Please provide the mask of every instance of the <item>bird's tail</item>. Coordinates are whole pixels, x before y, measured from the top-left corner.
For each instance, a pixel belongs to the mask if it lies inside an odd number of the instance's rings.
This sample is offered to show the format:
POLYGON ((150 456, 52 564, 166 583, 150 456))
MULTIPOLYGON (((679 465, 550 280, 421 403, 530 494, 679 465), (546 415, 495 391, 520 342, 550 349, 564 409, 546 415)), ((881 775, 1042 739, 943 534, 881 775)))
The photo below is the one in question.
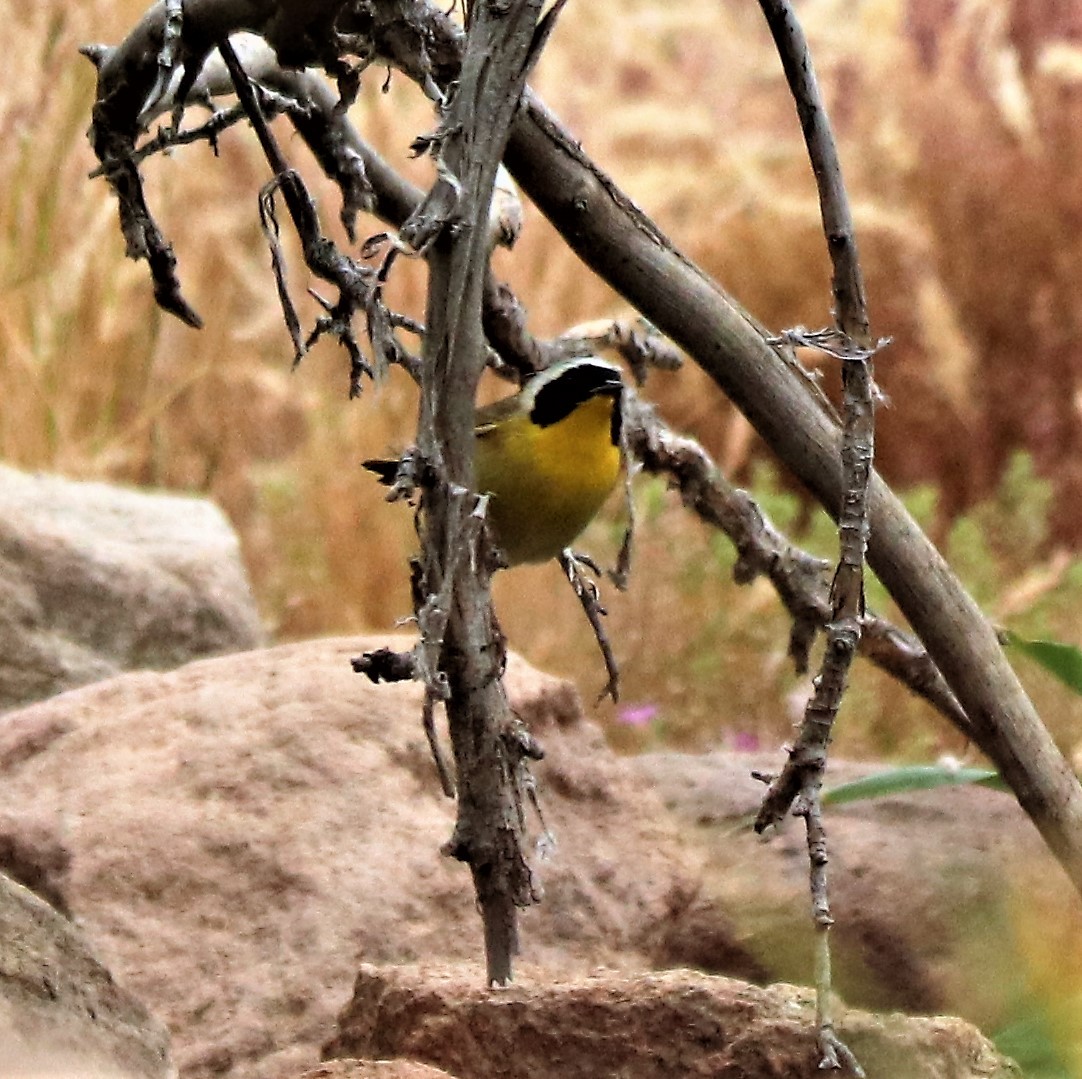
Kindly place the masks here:
POLYGON ((362 462, 363 467, 377 476, 380 483, 386 486, 393 486, 401 463, 398 459, 391 460, 383 459, 369 459, 362 462))

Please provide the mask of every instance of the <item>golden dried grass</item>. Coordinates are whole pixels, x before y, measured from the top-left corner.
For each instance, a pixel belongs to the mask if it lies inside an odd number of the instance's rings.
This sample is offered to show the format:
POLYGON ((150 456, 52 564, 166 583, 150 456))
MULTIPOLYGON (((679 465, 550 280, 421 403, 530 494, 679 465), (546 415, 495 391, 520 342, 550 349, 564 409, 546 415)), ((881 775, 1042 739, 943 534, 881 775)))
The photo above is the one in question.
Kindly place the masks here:
MULTIPOLYGON (((207 492, 222 504, 239 530, 265 615, 282 637, 386 625, 408 612, 403 560, 412 538, 406 510, 384 505, 358 460, 409 443, 416 404, 402 378, 347 404, 345 359, 331 344, 319 345, 294 374, 258 227, 255 197, 268 172, 247 132, 227 132, 217 161, 206 146, 188 147, 147 166, 148 195, 176 249, 186 293, 207 322, 198 334, 155 311, 144 268, 125 261, 106 185, 85 180, 94 162, 84 137, 93 85, 91 66, 73 53, 80 41, 117 40, 143 9, 143 2, 0 4, 19 37, 0 96, 0 266, 5 296, 0 312, 0 455, 15 464, 207 492)), ((1050 8, 985 0, 958 10, 927 0, 813 0, 801 8, 839 133, 854 202, 876 331, 897 337, 878 372, 895 405, 881 416, 882 469, 896 482, 936 481, 941 490, 941 535, 956 512, 992 490, 1012 448, 1026 445, 1044 470, 1060 472, 1060 536, 1078 537, 1079 325, 1081 63, 1050 8)), ((706 0, 569 5, 537 74, 537 86, 594 155, 678 242, 769 326, 820 325, 828 320, 829 275, 808 164, 770 39, 753 7, 706 0)), ((627 667, 627 696, 662 705, 672 738, 689 745, 711 743, 733 728, 777 740, 788 730, 785 696, 795 687, 781 657, 786 626, 767 591, 735 589, 699 526, 670 506, 651 511, 641 539, 640 572, 628 597, 611 597, 611 631, 627 667)), ((626 310, 531 211, 519 246, 497 262, 524 300, 540 335, 626 310)), ((581 618, 570 595, 554 598, 554 567, 505 574, 498 591, 512 644, 541 664, 571 673, 589 693, 601 680, 581 618)), ((700 373, 656 377, 652 388, 673 423, 696 432, 737 476, 749 476, 756 442, 700 373)), ((354 110, 359 129, 421 184, 430 176, 426 163, 408 161, 408 141, 434 124, 426 103, 398 76, 387 95, 371 79, 354 110)), ((915 704, 903 710, 924 725, 906 741, 895 732, 900 697, 872 679, 862 697, 866 717, 841 732, 843 749, 956 746, 915 704)), ((419 317, 424 309, 421 267, 400 263, 390 287, 393 304, 419 317)), ((328 228, 336 218, 337 193, 313 179, 328 228)), ((283 129, 286 151, 314 178, 305 149, 283 129)), ((301 298, 308 283, 293 247, 291 284, 301 298)), ((592 537, 603 550, 612 527, 601 521, 592 537)))

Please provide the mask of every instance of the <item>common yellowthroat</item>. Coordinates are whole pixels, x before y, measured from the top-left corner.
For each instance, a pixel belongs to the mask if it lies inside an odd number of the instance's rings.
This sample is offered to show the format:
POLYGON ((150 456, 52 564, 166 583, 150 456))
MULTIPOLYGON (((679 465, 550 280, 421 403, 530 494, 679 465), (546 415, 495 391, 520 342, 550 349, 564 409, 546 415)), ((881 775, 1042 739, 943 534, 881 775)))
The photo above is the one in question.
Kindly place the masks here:
MULTIPOLYGON (((604 503, 619 476, 623 385, 619 368, 595 357, 584 357, 563 361, 532 377, 519 392, 477 410, 475 418, 475 473, 478 490, 490 495, 488 519, 498 545, 510 565, 544 561, 558 556, 584 529, 604 503)), ((366 461, 364 466, 377 473, 386 484, 392 482, 398 462, 366 461)))

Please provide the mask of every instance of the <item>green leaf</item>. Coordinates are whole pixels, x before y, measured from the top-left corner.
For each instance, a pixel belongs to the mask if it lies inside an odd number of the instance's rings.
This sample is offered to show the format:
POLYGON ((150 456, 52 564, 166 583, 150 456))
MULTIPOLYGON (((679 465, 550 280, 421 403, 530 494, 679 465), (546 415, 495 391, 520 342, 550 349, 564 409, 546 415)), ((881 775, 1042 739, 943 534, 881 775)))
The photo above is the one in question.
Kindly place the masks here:
POLYGON ((1055 641, 1027 639, 1009 631, 1003 637, 1006 644, 1019 650, 1037 662, 1078 694, 1082 695, 1082 652, 1076 647, 1055 641))
POLYGON ((997 1048, 1003 1054, 1012 1058, 1021 1066, 1025 1075, 1031 1079, 1071 1079, 1074 1074, 1057 1043, 1047 1011, 1037 1000, 1025 1001, 1012 1021, 992 1036, 997 1048))
POLYGON ((984 768, 963 768, 947 765, 901 766, 827 789, 823 793, 823 803, 827 805, 839 805, 864 799, 883 797, 932 789, 945 786, 968 784, 978 784, 998 790, 1007 790, 997 771, 984 768))

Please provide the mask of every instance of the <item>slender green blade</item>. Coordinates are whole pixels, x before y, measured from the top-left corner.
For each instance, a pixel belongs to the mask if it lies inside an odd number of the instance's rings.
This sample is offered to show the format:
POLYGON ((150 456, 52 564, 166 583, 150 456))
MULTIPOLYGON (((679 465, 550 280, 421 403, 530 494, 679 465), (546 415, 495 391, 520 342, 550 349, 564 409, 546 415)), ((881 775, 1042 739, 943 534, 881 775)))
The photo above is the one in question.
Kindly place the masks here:
POLYGON ((986 768, 963 768, 947 765, 922 765, 895 768, 827 789, 823 793, 823 803, 827 805, 839 805, 864 799, 877 798, 963 784, 978 784, 1000 790, 1008 789, 997 772, 986 768))
POLYGON ((1028 1079, 1076 1079, 1076 1074, 1070 1066, 1060 1040, 1056 1038, 1053 1023, 1047 1007, 1037 1000, 1031 998, 1020 1001, 1010 1022, 993 1036, 997 1049, 1017 1062, 1028 1079))
POLYGON ((1078 694, 1082 695, 1082 649, 1055 641, 1028 639, 1008 631, 1003 638, 1006 644, 1017 649, 1037 662, 1078 694))

